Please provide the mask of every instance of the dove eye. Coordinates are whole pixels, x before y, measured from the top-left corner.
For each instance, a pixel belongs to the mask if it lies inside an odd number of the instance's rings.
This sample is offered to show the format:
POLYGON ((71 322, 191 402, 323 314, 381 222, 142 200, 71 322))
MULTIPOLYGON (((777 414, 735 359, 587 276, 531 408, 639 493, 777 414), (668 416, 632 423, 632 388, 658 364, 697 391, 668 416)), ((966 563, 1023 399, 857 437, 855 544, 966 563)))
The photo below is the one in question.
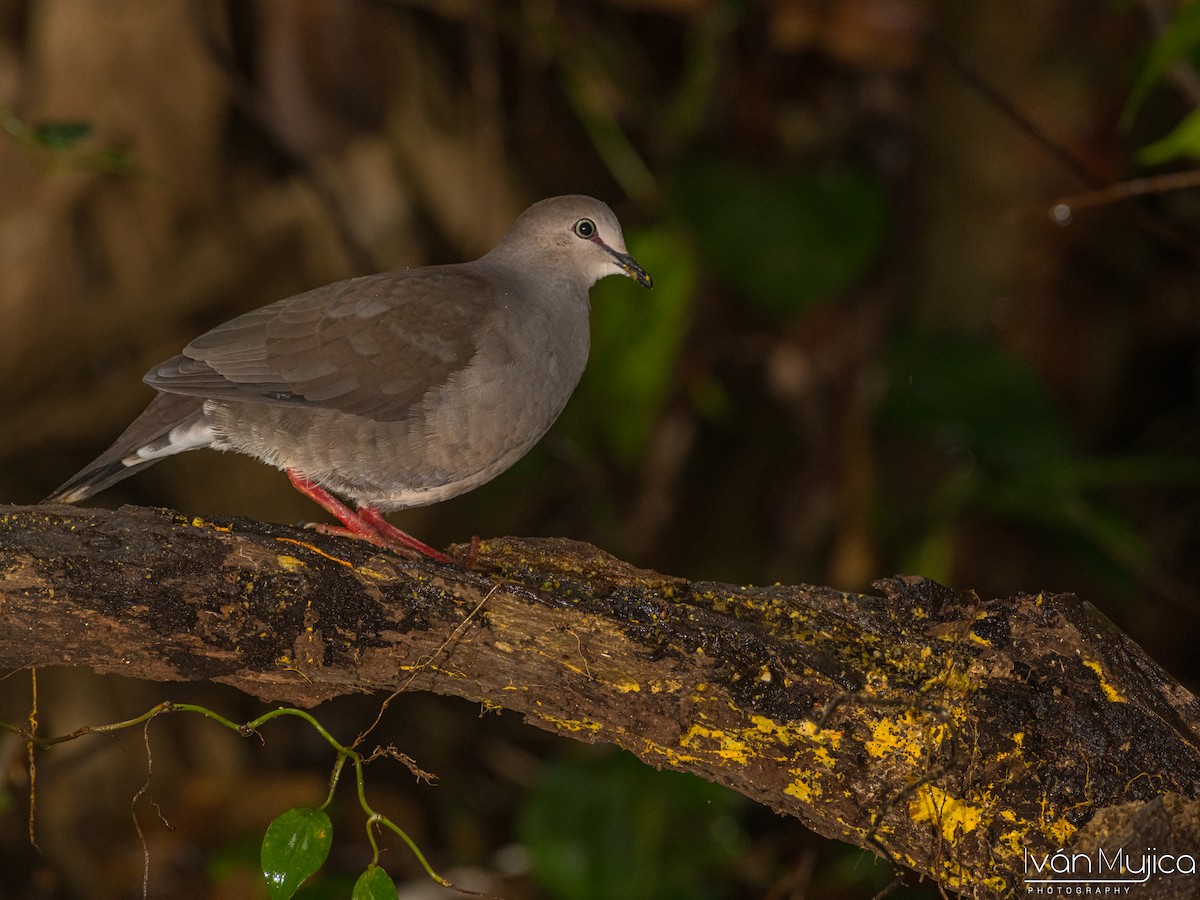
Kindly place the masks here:
POLYGON ((576 222, 573 229, 574 233, 581 238, 588 239, 592 237, 596 232, 596 227, 593 221, 587 218, 583 218, 576 222))

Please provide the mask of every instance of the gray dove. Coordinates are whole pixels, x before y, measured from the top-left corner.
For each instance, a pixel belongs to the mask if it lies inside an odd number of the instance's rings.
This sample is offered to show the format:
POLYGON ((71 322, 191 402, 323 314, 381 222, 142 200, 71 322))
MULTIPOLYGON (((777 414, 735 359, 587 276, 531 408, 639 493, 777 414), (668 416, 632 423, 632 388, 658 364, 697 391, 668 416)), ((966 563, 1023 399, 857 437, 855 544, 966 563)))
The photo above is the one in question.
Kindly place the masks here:
POLYGON ((408 269, 339 281, 238 316, 193 340, 182 353, 154 367, 143 380, 160 392, 111 447, 46 499, 71 503, 83 500, 165 457, 202 447, 246 453, 285 471, 293 485, 343 523, 320 529, 449 562, 448 557, 388 523, 382 513, 440 502, 479 487, 513 465, 544 435, 563 409, 583 373, 589 348, 589 288, 599 279, 619 272, 650 288, 652 279, 627 251, 619 223, 607 205, 588 196, 573 195, 546 199, 526 209, 495 248, 474 262, 408 269))

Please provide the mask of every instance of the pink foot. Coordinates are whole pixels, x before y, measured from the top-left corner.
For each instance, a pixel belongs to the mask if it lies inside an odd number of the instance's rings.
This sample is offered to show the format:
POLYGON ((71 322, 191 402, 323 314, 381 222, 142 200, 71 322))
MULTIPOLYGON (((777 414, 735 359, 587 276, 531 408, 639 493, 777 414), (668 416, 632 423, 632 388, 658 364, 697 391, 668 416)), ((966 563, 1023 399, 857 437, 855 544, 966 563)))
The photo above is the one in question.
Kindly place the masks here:
POLYGON ((315 528, 322 533, 353 537, 370 541, 377 545, 410 554, 416 553, 441 562, 452 563, 449 557, 390 524, 377 509, 367 506, 360 507, 356 512, 318 485, 293 470, 287 469, 287 474, 293 486, 343 523, 344 528, 326 525, 315 528))
POLYGON ((361 506, 358 511, 358 517, 374 529, 377 535, 388 541, 417 552, 433 559, 444 562, 453 562, 449 557, 396 527, 387 521, 379 510, 368 506, 361 506))

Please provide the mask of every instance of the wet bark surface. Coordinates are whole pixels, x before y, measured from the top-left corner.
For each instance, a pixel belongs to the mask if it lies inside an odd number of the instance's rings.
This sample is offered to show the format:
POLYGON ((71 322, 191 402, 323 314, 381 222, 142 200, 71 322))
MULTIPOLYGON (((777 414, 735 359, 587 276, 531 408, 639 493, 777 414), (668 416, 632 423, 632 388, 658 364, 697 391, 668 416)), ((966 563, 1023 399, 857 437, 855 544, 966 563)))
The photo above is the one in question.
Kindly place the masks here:
MULTIPOLYGON (((0 508, 0 666, 66 665, 160 681, 211 679, 265 699, 307 706, 348 692, 430 690, 516 711, 537 726, 581 740, 618 744, 653 766, 682 770, 730 787, 828 836, 863 846, 969 896, 992 897, 1020 891, 1030 863, 1062 849, 1119 838, 1140 854, 1151 839, 1188 851, 1200 788, 1200 703, 1089 604, 1065 593, 986 599, 910 576, 877 582, 878 596, 804 585, 753 587, 694 581, 634 568, 588 545, 560 539, 485 539, 471 567, 408 560, 367 543, 241 519, 202 520, 163 510, 127 507, 114 511, 42 506, 0 508)), ((1158 890, 1188 890, 1192 879, 1158 879, 1158 890)))

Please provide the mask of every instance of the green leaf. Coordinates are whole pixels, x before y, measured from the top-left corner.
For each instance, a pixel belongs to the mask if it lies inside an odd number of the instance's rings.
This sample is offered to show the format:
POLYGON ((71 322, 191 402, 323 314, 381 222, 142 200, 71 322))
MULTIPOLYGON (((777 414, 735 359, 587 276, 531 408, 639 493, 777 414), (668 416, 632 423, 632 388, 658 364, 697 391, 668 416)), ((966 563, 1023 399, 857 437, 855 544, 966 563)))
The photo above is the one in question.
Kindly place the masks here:
POLYGON ((93 128, 91 123, 80 121, 63 121, 61 122, 50 122, 39 124, 33 129, 32 136, 36 143, 51 149, 61 151, 71 149, 92 132, 93 128))
POLYGON ((1153 166, 1182 157, 1200 158, 1200 108, 1186 115, 1174 129, 1161 139, 1138 150, 1138 162, 1145 166, 1153 166))
POLYGON ((356 881, 353 889, 352 900, 395 900, 397 893, 397 888, 387 872, 375 864, 371 864, 356 881))
POLYGON ((1178 9, 1174 20, 1155 43, 1125 105, 1120 122, 1122 129, 1129 129, 1133 119, 1149 92, 1178 60, 1200 47, 1200 2, 1183 3, 1178 9))
POLYGON ((295 808, 280 815, 268 826, 261 848, 261 866, 272 900, 285 900, 293 896, 302 883, 322 866, 329 853, 332 837, 332 827, 328 815, 322 810, 311 808, 295 808))
POLYGON ((702 259, 735 295, 743 296, 766 313, 784 318, 802 314, 836 297, 864 277, 880 253, 886 229, 886 204, 883 189, 876 180, 850 167, 832 166, 801 174, 776 172, 719 160, 688 164, 681 171, 675 187, 678 203, 690 227, 694 229, 702 259))

